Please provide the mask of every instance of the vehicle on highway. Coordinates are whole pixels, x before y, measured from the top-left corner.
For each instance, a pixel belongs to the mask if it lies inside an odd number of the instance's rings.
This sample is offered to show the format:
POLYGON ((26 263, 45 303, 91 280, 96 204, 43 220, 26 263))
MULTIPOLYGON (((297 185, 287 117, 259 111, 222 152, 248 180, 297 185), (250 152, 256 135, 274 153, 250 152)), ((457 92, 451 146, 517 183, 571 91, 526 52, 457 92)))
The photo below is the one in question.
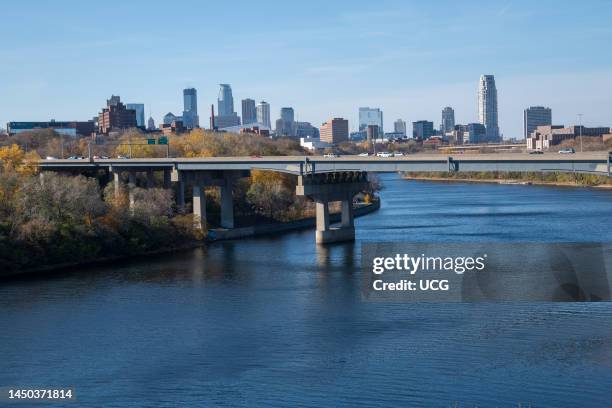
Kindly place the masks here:
POLYGON ((394 152, 393 155, 393 157, 402 157, 405 155, 401 152, 394 152))
POLYGON ((118 154, 117 159, 128 159, 128 157, 124 155, 119 155, 118 154))
POLYGON ((379 152, 375 155, 378 157, 392 157, 392 153, 386 152, 379 152))
POLYGON ((363 157, 368 157, 369 155, 369 153, 365 152, 363 153, 358 154, 358 156, 363 157))
POLYGON ((57 158, 53 156, 46 156, 46 160, 57 160, 57 158))
POLYGON ((565 148, 558 151, 559 154, 574 154, 575 152, 576 151, 572 148, 565 148))
POLYGON ((529 152, 530 155, 537 155, 544 154, 544 152, 540 150, 534 150, 529 152))
POLYGON ((324 158, 336 158, 340 156, 336 153, 328 153, 323 155, 324 158))
POLYGON ((82 156, 71 156, 67 158, 69 159, 67 160, 82 160, 86 158, 82 156))
POLYGON ((96 155, 92 158, 95 159, 109 159, 109 157, 107 156, 102 155, 100 156, 96 155))

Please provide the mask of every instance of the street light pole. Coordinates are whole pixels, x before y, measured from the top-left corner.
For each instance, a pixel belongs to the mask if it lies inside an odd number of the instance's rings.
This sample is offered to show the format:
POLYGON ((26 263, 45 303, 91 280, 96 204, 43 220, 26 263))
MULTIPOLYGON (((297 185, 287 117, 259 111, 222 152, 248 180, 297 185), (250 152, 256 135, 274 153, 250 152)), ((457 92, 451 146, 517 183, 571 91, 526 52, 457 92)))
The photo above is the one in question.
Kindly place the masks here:
POLYGON ((582 118, 583 114, 579 113, 581 114, 578 114, 579 120, 579 125, 580 143, 580 148, 581 154, 583 151, 583 145, 582 128, 582 118))

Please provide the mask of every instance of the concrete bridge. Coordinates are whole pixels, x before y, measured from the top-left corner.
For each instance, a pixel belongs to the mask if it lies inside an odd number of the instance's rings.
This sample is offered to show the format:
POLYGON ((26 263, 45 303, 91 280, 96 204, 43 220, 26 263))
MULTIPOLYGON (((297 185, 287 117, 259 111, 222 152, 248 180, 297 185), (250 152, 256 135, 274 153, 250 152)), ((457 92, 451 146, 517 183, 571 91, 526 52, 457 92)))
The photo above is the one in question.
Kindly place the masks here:
POLYGON ((155 181, 154 172, 163 172, 163 188, 171 188, 175 182, 177 194, 176 201, 179 208, 185 208, 185 188, 191 187, 194 218, 197 226, 202 227, 206 223, 205 188, 215 186, 220 188, 221 216, 221 227, 229 229, 234 228, 232 186, 236 179, 249 176, 250 170, 257 169, 295 174, 298 178, 296 194, 310 197, 316 204, 317 229, 316 236, 317 244, 355 239, 352 209, 352 197, 367 187, 367 172, 470 172, 493 171, 518 172, 560 172, 611 175, 612 153, 598 153, 556 154, 550 153, 539 155, 517 154, 459 154, 451 156, 419 154, 390 158, 350 156, 331 158, 316 156, 232 157, 198 158, 89 159, 77 160, 42 160, 37 163, 41 171, 56 171, 86 174, 103 170, 115 181, 115 188, 119 189, 122 173, 128 173, 128 190, 130 194, 130 203, 134 203, 132 191, 136 184, 136 173, 146 173, 147 186, 153 187, 155 181), (342 202, 342 223, 337 229, 330 226, 328 203, 338 201, 342 202))

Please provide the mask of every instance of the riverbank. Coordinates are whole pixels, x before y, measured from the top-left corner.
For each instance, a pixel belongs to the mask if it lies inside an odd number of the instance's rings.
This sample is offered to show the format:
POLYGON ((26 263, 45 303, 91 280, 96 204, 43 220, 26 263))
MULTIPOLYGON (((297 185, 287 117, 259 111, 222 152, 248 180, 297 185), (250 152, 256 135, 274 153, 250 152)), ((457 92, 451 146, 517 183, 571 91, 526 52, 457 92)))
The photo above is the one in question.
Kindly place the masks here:
POLYGON ((576 180, 545 180, 534 177, 502 177, 498 178, 484 177, 451 177, 444 175, 437 176, 433 175, 403 174, 400 176, 404 179, 437 182, 475 183, 492 184, 505 184, 550 186, 563 187, 579 187, 612 190, 612 182, 600 182, 606 176, 595 176, 586 175, 586 177, 580 177, 576 180), (593 177, 595 177, 600 184, 591 182, 593 177))
MULTIPOLYGON (((93 259, 75 262, 66 262, 32 268, 24 270, 0 271, 0 280, 26 276, 43 275, 50 272, 75 268, 96 266, 129 259, 135 259, 196 248, 216 241, 246 238, 313 228, 316 224, 316 217, 309 217, 292 221, 263 224, 229 230, 225 229, 210 229, 205 239, 201 240, 195 240, 154 250, 139 252, 135 254, 100 257, 93 259)), ((354 209, 354 217, 360 217, 375 212, 380 208, 380 200, 375 200, 370 204, 358 204, 354 209)), ((340 221, 341 213, 331 213, 330 222, 335 223, 340 221)))

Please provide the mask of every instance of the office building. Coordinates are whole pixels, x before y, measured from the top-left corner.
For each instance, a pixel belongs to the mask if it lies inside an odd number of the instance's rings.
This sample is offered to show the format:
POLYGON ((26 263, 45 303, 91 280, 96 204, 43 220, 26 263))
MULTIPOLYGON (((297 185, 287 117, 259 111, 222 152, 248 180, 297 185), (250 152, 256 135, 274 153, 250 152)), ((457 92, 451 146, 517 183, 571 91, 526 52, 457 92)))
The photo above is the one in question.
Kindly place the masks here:
POLYGON ((332 144, 337 144, 343 142, 348 141, 349 131, 348 124, 348 120, 341 118, 333 118, 322 124, 320 128, 320 142, 326 142, 332 144))
POLYGON ((100 133, 107 134, 113 131, 118 131, 124 129, 133 128, 137 126, 136 117, 136 111, 133 109, 128 109, 120 100, 119 96, 112 95, 110 99, 107 102, 107 107, 100 112, 98 116, 98 129, 100 133))
POLYGON ((442 111, 440 130, 443 135, 447 132, 454 130, 455 124, 455 116, 454 111, 452 107, 445 107, 442 111))
POLYGON ((164 116, 162 122, 162 124, 166 125, 170 125, 172 122, 177 121, 181 121, 182 123, 182 118, 183 117, 174 115, 172 112, 169 112, 165 115, 164 116))
POLYGON ((96 128, 94 120, 86 121, 59 121, 51 120, 47 122, 11 122, 7 123, 6 131, 8 135, 13 135, 25 132, 47 129, 52 130, 59 134, 72 137, 83 136, 89 136, 96 131, 96 128))
POLYGON ((485 126, 486 130, 486 142, 500 142, 500 136, 498 122, 498 110, 497 93, 494 76, 492 75, 481 75, 479 85, 479 97, 478 101, 479 105, 479 122, 485 126))
POLYGON ((290 107, 282 107, 280 113, 280 118, 276 122, 276 136, 283 136, 294 137, 295 133, 294 110, 290 107))
POLYGON ((142 128, 144 129, 145 125, 145 114, 144 110, 145 110, 144 104, 140 103, 127 103, 126 106, 127 109, 132 109, 136 111, 136 117, 137 127, 142 128))
POLYGON ((191 129, 199 127, 199 118, 197 110, 197 90, 194 88, 188 88, 183 90, 184 107, 182 119, 182 123, 184 128, 191 129))
POLYGON ((406 123, 405 121, 401 119, 397 119, 394 123, 394 132, 400 134, 404 137, 407 135, 406 123))
POLYGON ((246 125, 258 122, 257 121, 257 113, 255 101, 247 98, 242 100, 241 105, 242 103, 242 124, 246 125))
POLYGON ((482 143, 486 143, 490 141, 486 131, 486 127, 480 123, 469 123, 463 127, 463 143, 477 144, 482 143))
POLYGON ((413 122, 413 138, 418 139, 424 140, 429 138, 434 135, 433 122, 428 121, 424 120, 413 122))
POLYGON ((309 122, 305 122, 295 121, 295 138, 319 138, 319 129, 315 127, 309 122))
POLYGON ((368 125, 374 125, 378 126, 380 132, 383 133, 383 112, 379 108, 359 107, 359 130, 362 131, 366 130, 368 125))
POLYGON ((547 149, 559 144, 565 140, 579 138, 580 136, 587 137, 601 137, 603 141, 603 136, 610 133, 610 127, 598 127, 570 126, 566 127, 559 125, 548 125, 544 126, 539 126, 527 137, 526 142, 527 148, 533 150, 540 150, 547 149))
POLYGON ((228 84, 220 84, 220 86, 217 103, 217 116, 215 116, 215 125, 218 129, 222 129, 234 126, 241 125, 240 118, 234 110, 234 104, 231 86, 228 84))
POLYGON ((156 129, 155 124, 155 122, 153 118, 151 117, 149 117, 147 124, 147 130, 152 131, 156 129))
POLYGON ((267 102, 263 101, 261 101, 257 106, 257 122, 262 124, 269 129, 271 128, 270 111, 270 106, 267 102))
POLYGON ((381 136, 382 136, 379 128, 378 125, 368 125, 366 129, 366 139, 369 141, 373 141, 377 140, 381 136))
POLYGON ((532 132, 539 126, 547 126, 552 125, 552 116, 551 109, 547 107, 539 106, 533 106, 524 110, 524 116, 523 120, 524 124, 524 136, 526 140, 532 132))

